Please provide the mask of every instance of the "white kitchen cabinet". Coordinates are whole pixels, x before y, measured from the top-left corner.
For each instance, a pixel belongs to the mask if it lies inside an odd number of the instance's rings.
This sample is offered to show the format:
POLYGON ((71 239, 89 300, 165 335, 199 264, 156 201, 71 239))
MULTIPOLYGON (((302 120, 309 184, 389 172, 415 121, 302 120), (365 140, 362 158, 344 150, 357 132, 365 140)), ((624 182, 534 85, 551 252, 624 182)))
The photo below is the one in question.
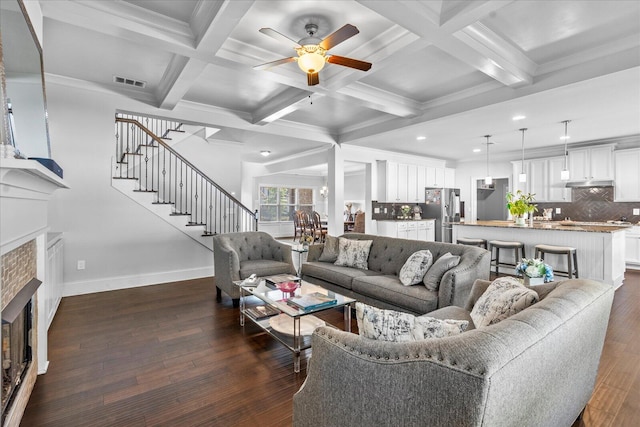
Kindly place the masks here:
POLYGON ((426 187, 435 187, 444 188, 444 179, 445 177, 444 168, 434 167, 426 167, 426 187))
POLYGON ((612 180, 614 177, 613 154, 613 145, 604 145, 594 147, 570 150, 568 154, 570 176, 570 180, 574 181, 589 180, 612 180))
POLYGON ((536 201, 547 201, 547 159, 536 159, 529 161, 529 173, 527 177, 528 192, 534 194, 536 201))
POLYGON ((435 241, 435 220, 408 221, 378 221, 377 225, 378 235, 406 239, 435 241))
POLYGON ((397 199, 401 202, 405 202, 409 200, 408 183, 408 164, 398 164, 397 194, 397 199))
POLYGON ((425 200, 426 175, 426 168, 422 166, 417 166, 417 198, 416 203, 423 203, 425 200))
POLYGON ((625 261, 628 268, 640 269, 640 226, 629 227, 625 232, 625 261))
POLYGON ((46 321, 47 330, 51 324, 61 301, 63 292, 64 241, 61 236, 61 233, 48 233, 47 252, 46 250, 47 261, 45 273, 45 280, 38 292, 39 298, 44 299, 44 317, 46 321))
POLYGON ((526 193, 534 193, 536 202, 571 202, 571 189, 565 187, 565 181, 560 180, 560 173, 564 166, 564 157, 560 156, 551 158, 524 160, 524 170, 528 178, 525 183, 519 183, 519 176, 522 170, 522 161, 512 161, 512 192, 520 190, 526 193))
POLYGON ((548 163, 547 172, 548 179, 547 186, 547 202, 571 202, 571 189, 565 186, 565 181, 561 180, 561 172, 564 168, 564 156, 560 156, 547 159, 548 163))
POLYGON ((640 149, 631 149, 627 150, 614 151, 615 174, 615 196, 614 201, 619 202, 633 202, 640 201, 640 149))
POLYGON ((418 166, 414 165, 407 165, 407 189, 408 197, 405 201, 413 202, 417 202, 418 200, 418 166))
POLYGON ((455 169, 451 168, 445 168, 444 171, 444 187, 447 188, 456 188, 455 175, 455 169))

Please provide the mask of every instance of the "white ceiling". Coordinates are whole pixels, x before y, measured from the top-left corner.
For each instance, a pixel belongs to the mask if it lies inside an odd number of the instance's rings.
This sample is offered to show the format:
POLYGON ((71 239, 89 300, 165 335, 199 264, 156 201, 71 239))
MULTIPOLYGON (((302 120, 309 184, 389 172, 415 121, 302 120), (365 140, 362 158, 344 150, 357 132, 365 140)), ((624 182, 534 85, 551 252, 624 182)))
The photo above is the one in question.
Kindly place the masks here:
POLYGON ((213 136, 220 142, 243 143, 245 160, 264 162, 339 143, 434 157, 450 161, 474 159, 473 148, 482 148, 483 135, 492 134, 492 153, 519 152, 521 139, 518 129, 527 126, 526 141, 527 149, 561 146, 562 120, 570 120, 571 143, 640 134, 640 1, 591 0, 577 1, 394 1, 372 0, 348 1, 226 1, 194 0, 64 1, 40 1, 45 19, 44 34, 45 71, 49 77, 61 76, 91 82, 170 111, 182 104, 217 112, 209 125, 222 130, 213 136), (321 39, 347 23, 355 25, 361 33, 331 49, 331 53, 374 63, 368 73, 329 63, 320 73, 320 85, 309 87, 296 62, 257 72, 252 66, 295 55, 293 48, 257 31, 268 26, 295 40, 305 37, 304 24, 317 23, 321 39), (115 75, 147 82, 145 89, 133 89, 112 83, 115 75), (274 154, 266 160, 257 153, 265 148, 274 154), (518 123, 511 120, 518 113, 528 117, 518 123))

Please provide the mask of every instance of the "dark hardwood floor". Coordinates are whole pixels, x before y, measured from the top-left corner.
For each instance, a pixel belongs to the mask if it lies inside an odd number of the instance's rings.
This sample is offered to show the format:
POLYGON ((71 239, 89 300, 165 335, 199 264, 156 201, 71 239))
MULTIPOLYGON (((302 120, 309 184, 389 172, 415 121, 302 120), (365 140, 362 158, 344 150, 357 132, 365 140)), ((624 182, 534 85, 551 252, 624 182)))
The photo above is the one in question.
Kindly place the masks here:
MULTIPOLYGON (((304 381, 306 362, 304 357, 301 374, 293 374, 291 353, 277 342, 251 327, 239 327, 237 309, 232 309, 231 300, 225 297, 220 305, 215 302, 213 279, 201 279, 118 291, 64 298, 49 332, 49 371, 39 377, 22 422, 22 426, 283 426, 291 425, 292 397, 304 381)), ((626 284, 617 291, 595 391, 583 419, 574 426, 637 426, 640 420, 640 272, 628 272, 626 284)), ((342 327, 342 313, 338 308, 326 312, 324 319, 342 327)))

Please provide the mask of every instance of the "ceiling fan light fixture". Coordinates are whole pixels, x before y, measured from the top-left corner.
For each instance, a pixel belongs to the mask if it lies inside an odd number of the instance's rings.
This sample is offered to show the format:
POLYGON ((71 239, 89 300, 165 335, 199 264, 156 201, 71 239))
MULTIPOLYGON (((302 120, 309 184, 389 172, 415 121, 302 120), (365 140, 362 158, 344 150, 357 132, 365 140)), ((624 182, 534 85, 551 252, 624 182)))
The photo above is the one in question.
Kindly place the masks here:
POLYGON ((316 73, 323 69, 326 62, 325 50, 316 45, 307 45, 296 49, 299 56, 297 62, 300 69, 306 73, 316 73))

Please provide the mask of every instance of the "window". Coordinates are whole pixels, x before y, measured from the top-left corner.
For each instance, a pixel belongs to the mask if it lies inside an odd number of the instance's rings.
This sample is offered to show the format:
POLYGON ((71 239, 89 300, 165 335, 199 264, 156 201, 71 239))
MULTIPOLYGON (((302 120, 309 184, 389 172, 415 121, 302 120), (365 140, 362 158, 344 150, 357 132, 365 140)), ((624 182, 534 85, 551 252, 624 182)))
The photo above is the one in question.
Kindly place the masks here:
POLYGON ((313 189, 303 188, 272 187, 260 187, 260 221, 268 222, 283 221, 292 221, 295 210, 304 210, 310 213, 313 211, 313 189))

